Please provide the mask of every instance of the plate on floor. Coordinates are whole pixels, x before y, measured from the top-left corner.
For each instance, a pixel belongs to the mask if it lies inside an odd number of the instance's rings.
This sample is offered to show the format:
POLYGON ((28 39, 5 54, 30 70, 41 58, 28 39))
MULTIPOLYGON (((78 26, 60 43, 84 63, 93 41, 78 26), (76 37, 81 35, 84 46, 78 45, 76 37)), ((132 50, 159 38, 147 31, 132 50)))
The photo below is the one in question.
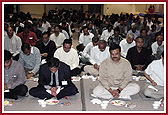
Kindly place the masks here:
POLYGON ((49 105, 55 105, 59 103, 59 101, 57 100, 46 100, 46 104, 49 105))
POLYGON ((126 102, 121 100, 115 100, 111 101, 111 104, 117 106, 122 106, 126 104, 126 102))

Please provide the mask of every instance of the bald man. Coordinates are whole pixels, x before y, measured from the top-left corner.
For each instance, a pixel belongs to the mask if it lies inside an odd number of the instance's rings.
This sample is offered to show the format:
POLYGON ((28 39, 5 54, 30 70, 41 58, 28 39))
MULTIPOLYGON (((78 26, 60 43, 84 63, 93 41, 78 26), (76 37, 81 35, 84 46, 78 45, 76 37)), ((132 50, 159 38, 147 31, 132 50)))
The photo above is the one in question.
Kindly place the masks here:
POLYGON ((158 47, 159 47, 163 45, 164 45, 163 38, 163 36, 162 35, 158 35, 156 38, 156 42, 155 42, 151 45, 152 51, 152 55, 156 55, 157 53, 157 51, 158 47))

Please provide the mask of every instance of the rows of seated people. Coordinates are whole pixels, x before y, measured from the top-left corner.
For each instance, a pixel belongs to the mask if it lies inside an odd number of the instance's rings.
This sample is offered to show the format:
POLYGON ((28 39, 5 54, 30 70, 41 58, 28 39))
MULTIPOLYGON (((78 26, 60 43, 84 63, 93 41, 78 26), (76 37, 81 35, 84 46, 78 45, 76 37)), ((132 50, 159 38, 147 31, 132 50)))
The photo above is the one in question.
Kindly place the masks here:
MULTIPOLYGON (((121 57, 124 58, 130 62, 134 75, 140 74, 144 74, 144 71, 153 60, 161 59, 161 55, 164 49, 164 27, 162 27, 157 17, 152 17, 152 15, 148 15, 141 19, 138 15, 135 19, 135 16, 131 14, 121 15, 123 14, 117 15, 112 14, 110 17, 103 15, 102 20, 99 14, 96 18, 95 14, 89 14, 88 12, 81 14, 83 16, 83 20, 77 18, 80 13, 78 11, 75 21, 73 22, 74 18, 73 13, 67 14, 62 16, 63 20, 62 18, 53 28, 50 23, 48 18, 45 13, 41 19, 34 21, 29 17, 26 17, 25 20, 21 20, 18 16, 14 22, 6 22, 4 27, 4 49, 9 51, 12 55, 13 60, 19 61, 23 66, 26 73, 27 79, 37 75, 39 72, 41 65, 47 61, 47 62, 54 58, 56 58, 63 62, 70 67, 70 76, 76 76, 81 74, 81 70, 94 76, 99 76, 99 71, 101 63, 112 55, 109 51, 113 46, 117 45, 121 47, 121 57), (76 49, 72 47, 73 34, 73 30, 71 25, 76 22, 80 22, 79 26, 78 38, 79 36, 78 43, 79 43, 76 47, 76 49), (83 66, 79 66, 81 62, 83 66), (52 33, 52 27, 54 30, 52 33)), ((57 12, 55 15, 61 15, 63 14, 57 12)), ((38 89, 34 89, 31 93, 36 91, 38 89)), ((75 94, 78 92, 75 88, 75 94)))

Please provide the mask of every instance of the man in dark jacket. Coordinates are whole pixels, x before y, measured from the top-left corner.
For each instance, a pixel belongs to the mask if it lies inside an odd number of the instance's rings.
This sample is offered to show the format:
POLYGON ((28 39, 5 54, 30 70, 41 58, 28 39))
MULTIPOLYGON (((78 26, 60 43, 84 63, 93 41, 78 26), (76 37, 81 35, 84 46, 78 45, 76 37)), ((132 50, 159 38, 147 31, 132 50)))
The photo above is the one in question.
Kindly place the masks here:
POLYGON ((39 85, 38 86, 31 89, 30 90, 29 92, 31 96, 37 97, 41 99, 47 98, 48 99, 53 98, 51 97, 56 97, 58 99, 65 98, 69 98, 68 96, 74 95, 79 92, 78 91, 78 90, 74 84, 72 83, 70 75, 70 67, 64 63, 59 61, 57 58, 53 58, 47 62, 48 63, 43 65, 40 67, 39 76, 39 82, 38 80, 39 85), (60 89, 61 89, 60 92, 56 91, 60 89))

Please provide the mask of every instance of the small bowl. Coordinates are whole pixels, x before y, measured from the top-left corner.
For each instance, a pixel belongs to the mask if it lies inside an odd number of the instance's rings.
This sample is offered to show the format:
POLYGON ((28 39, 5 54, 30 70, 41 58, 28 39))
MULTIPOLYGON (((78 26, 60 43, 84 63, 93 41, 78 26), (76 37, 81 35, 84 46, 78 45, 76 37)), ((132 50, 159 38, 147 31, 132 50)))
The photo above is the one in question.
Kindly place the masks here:
POLYGON ((103 104, 108 104, 110 102, 108 101, 102 101, 103 104))
POLYGON ((154 109, 158 109, 160 105, 158 104, 152 104, 154 109))
POLYGON ((136 77, 135 80, 135 81, 139 81, 140 77, 136 77))
POLYGON ((154 104, 159 104, 160 106, 161 102, 159 101, 154 101, 154 104))

